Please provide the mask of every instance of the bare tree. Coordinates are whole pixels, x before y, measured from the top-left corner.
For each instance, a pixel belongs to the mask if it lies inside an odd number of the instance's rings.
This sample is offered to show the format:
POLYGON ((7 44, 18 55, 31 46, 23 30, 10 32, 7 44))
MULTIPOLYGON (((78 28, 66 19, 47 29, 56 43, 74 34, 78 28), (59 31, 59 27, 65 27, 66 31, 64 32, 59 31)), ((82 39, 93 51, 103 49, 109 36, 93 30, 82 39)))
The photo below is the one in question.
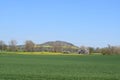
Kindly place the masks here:
POLYGON ((28 39, 25 43, 25 51, 31 52, 34 51, 34 47, 35 45, 33 41, 29 40, 28 39))
POLYGON ((0 40, 0 51, 4 51, 7 50, 7 45, 3 42, 5 41, 0 40))
POLYGON ((17 41, 15 40, 11 40, 9 43, 9 50, 12 51, 17 51, 17 41))
POLYGON ((62 47, 61 43, 57 42, 54 42, 52 46, 53 46, 53 52, 62 52, 62 47))

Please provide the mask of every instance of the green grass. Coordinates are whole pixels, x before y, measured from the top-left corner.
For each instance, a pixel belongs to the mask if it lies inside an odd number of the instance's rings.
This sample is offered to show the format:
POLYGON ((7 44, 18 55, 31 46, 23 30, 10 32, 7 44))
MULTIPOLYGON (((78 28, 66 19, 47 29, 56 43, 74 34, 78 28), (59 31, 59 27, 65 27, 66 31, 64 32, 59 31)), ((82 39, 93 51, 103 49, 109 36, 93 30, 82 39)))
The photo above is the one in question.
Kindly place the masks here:
POLYGON ((7 55, 2 54, 1 56, 0 54, 0 80, 120 80, 120 55, 105 56, 99 55, 79 55, 81 56, 76 55, 72 56, 74 55, 20 55, 14 54, 10 55, 6 54, 7 55))

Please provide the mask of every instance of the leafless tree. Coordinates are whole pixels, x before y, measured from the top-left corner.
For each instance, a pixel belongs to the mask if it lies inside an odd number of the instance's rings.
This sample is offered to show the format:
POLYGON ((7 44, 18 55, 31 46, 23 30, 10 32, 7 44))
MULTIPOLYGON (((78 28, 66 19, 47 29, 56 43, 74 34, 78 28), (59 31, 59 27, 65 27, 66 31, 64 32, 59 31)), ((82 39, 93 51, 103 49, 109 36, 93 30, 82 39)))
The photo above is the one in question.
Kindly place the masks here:
POLYGON ((9 50, 12 51, 17 51, 17 41, 15 40, 11 40, 9 43, 9 50))
POLYGON ((4 51, 7 50, 7 45, 3 42, 5 41, 0 40, 0 51, 4 51))
POLYGON ((34 47, 35 45, 33 41, 29 40, 28 39, 25 43, 25 51, 31 52, 34 51, 34 47))
POLYGON ((52 46, 53 46, 53 52, 62 52, 62 47, 61 43, 54 42, 52 46))

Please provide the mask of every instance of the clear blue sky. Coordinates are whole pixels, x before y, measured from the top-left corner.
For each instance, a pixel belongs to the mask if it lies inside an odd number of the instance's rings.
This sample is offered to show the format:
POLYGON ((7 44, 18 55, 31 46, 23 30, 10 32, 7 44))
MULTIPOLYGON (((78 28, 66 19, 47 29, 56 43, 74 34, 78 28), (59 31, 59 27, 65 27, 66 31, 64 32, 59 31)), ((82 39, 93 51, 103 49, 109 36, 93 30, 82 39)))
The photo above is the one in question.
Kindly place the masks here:
POLYGON ((116 45, 120 45, 120 0, 0 0, 0 39, 5 41, 7 43, 12 39, 18 40, 18 44, 23 44, 25 40, 32 40, 36 43, 42 43, 48 41, 53 41, 58 40, 67 41, 79 46, 82 45, 98 47, 102 47, 107 45, 108 44, 116 45))

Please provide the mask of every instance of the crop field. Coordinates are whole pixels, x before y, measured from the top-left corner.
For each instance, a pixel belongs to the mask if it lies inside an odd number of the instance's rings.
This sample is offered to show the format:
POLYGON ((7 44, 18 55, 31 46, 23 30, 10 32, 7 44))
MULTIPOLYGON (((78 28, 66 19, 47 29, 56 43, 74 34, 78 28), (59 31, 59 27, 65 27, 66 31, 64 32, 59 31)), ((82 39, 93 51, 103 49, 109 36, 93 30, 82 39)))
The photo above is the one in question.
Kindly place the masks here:
POLYGON ((3 55, 4 54, 0 55, 0 80, 120 80, 120 55, 109 55, 105 56, 99 55, 29 55, 15 54, 7 55, 9 54, 3 55))

